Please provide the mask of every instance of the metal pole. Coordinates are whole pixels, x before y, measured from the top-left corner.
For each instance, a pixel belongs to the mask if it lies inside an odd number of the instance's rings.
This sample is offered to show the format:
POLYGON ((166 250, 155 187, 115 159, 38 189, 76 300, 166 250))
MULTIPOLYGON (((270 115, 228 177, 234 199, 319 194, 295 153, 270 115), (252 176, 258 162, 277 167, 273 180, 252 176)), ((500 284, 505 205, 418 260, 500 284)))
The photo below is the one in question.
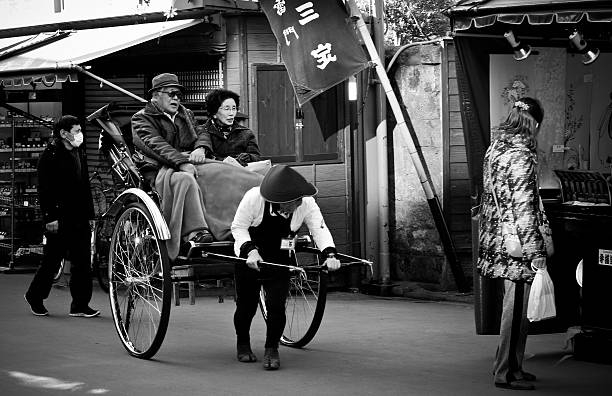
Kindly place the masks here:
MULTIPOLYGON (((215 257, 228 259, 236 261, 246 262, 246 259, 239 257, 221 254, 215 253, 203 252, 202 257, 212 256, 215 257)), ((286 268, 290 270, 295 271, 304 272, 304 268, 290 265, 286 265, 262 261, 258 264, 260 264, 279 267, 286 268)))
POLYGON ((12 140, 11 163, 11 209, 10 232, 10 251, 9 264, 8 266, 9 270, 13 270, 15 265, 15 192, 15 146, 16 127, 15 120, 15 115, 13 115, 12 120, 12 140))
POLYGON ((146 103, 147 100, 124 89, 98 76, 86 70, 79 65, 72 65, 72 68, 103 83, 104 84, 110 86, 110 87, 119 91, 141 102, 146 103))
POLYGON ((381 84, 397 121, 397 129, 401 131, 400 137, 403 139, 403 143, 407 145, 409 153, 427 199, 433 198, 434 194, 427 177, 423 166, 419 159, 417 150, 407 128, 399 103, 393 91, 392 86, 380 59, 372 39, 357 7, 354 0, 349 0, 354 15, 357 19, 356 25, 373 63, 381 84))
MULTIPOLYGON (((379 204, 378 213, 379 268, 379 275, 383 284, 389 284, 391 280, 390 269, 389 234, 389 211, 388 162, 388 148, 387 125, 386 115, 387 109, 383 84, 378 84, 376 88, 376 118, 377 124, 376 133, 377 145, 378 197, 379 204)), ((383 25, 384 15, 384 8, 382 0, 375 0, 374 38, 376 39, 376 54, 384 54, 384 29, 383 25)), ((379 65, 384 68, 383 60, 379 58, 379 65)))
POLYGON ((452 243, 442 215, 439 202, 419 156, 417 149, 410 134, 409 128, 406 122, 409 118, 404 116, 405 112, 402 109, 390 82, 369 32, 359 10, 356 5, 355 0, 348 0, 352 16, 356 21, 356 25, 371 59, 375 66, 376 71, 397 122, 396 129, 400 132, 399 137, 407 147, 418 177, 433 215, 437 228, 439 232, 459 291, 463 292, 470 291, 458 262, 454 258, 452 243))

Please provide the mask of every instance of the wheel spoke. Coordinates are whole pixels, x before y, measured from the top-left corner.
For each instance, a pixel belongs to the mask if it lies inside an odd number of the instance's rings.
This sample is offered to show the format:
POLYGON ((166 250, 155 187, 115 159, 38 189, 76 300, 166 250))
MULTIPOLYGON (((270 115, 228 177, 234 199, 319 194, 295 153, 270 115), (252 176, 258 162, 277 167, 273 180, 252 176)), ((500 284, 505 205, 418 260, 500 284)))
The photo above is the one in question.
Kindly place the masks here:
MULTIPOLYGON (((302 347, 312 340, 320 324, 325 306, 327 282, 326 273, 321 271, 318 267, 318 255, 311 255, 307 257, 299 254, 296 258, 297 266, 310 268, 306 271, 295 275, 290 278, 289 289, 285 307, 286 323, 281 340, 284 345, 295 347, 302 347)), ((260 305, 263 315, 267 320, 267 311, 265 307, 265 293, 262 288, 260 296, 260 305)))
POLYGON ((111 306, 120 338, 130 354, 139 357, 147 358, 153 355, 160 346, 167 327, 169 312, 169 290, 170 280, 167 265, 167 256, 155 235, 155 230, 150 217, 145 213, 146 208, 140 204, 131 204, 117 221, 111 244, 109 263, 111 267, 111 306))

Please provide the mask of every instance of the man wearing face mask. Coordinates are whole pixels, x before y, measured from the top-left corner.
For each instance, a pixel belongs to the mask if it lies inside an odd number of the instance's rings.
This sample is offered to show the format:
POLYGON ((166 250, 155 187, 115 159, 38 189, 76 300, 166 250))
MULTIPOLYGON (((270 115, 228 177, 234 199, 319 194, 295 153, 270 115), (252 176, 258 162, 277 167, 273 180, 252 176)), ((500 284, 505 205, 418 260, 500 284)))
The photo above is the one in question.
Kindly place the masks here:
POLYGON ((42 301, 50 295, 54 274, 58 271, 62 258, 67 258, 71 263, 71 273, 69 285, 72 298, 69 315, 75 317, 96 317, 101 312, 88 306, 92 296, 92 285, 90 259, 90 242, 94 213, 83 140, 83 135, 79 121, 75 116, 64 115, 55 124, 52 138, 42 154, 38 164, 38 192, 45 229, 46 243, 43 249, 43 260, 24 296, 32 312, 36 316, 45 316, 49 314, 42 301))

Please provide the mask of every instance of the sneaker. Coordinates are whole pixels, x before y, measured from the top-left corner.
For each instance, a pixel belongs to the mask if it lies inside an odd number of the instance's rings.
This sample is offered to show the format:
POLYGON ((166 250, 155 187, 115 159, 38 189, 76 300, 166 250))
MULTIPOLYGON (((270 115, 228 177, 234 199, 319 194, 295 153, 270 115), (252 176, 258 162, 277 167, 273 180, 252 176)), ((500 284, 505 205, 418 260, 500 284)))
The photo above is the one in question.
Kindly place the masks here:
POLYGON ((73 317, 82 317, 91 318, 100 315, 100 311, 98 310, 93 309, 88 306, 86 308, 82 309, 78 309, 74 310, 72 308, 69 314, 69 315, 73 317))
POLYGON ((28 294, 27 293, 23 295, 26 302, 27 302, 30 307, 31 313, 37 316, 46 316, 48 315, 48 311, 44 305, 42 301, 36 301, 36 302, 28 298, 28 294))

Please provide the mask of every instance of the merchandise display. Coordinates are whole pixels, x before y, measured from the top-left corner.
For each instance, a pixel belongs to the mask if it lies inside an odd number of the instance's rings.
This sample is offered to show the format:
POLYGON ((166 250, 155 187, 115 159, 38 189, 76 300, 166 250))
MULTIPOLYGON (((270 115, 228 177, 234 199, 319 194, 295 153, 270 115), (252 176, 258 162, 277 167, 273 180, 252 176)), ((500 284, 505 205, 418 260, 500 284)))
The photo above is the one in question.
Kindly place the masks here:
MULTIPOLYGON (((42 256, 42 229, 40 209, 37 188, 37 162, 46 145, 51 132, 49 128, 36 121, 11 111, 2 109, 0 115, 0 265, 11 270, 16 267, 31 266, 36 267, 42 256)), ((51 123, 53 118, 45 115, 41 120, 51 123)))

